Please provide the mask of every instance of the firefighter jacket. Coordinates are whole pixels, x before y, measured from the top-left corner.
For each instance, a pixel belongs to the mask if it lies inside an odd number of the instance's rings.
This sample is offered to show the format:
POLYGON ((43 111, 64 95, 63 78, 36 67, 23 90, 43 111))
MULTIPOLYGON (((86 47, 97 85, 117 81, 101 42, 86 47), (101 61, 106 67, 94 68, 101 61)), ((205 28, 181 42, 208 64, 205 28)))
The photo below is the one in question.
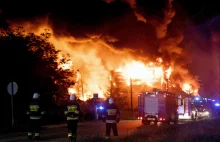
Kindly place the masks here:
POLYGON ((116 105, 112 104, 110 104, 106 107, 106 111, 105 109, 103 116, 102 114, 103 120, 103 122, 110 123, 116 123, 120 121, 120 112, 116 105))
POLYGON ((65 112, 64 112, 67 118, 67 121, 72 120, 74 120, 78 122, 80 115, 80 108, 79 104, 75 101, 70 101, 65 112))
POLYGON ((43 117, 42 116, 45 112, 44 110, 43 112, 40 104, 40 100, 38 99, 34 99, 30 102, 29 109, 27 112, 27 115, 29 115, 30 119, 35 120, 39 120, 43 117))

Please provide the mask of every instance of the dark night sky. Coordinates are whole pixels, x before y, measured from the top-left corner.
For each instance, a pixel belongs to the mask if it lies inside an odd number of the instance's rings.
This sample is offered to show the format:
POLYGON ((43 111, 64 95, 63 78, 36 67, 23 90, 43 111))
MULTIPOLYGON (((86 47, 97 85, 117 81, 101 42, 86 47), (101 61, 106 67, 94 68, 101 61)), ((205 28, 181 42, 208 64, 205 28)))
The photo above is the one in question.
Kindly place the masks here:
MULTIPOLYGON (((119 2, 116 4, 112 4, 111 6, 107 4, 101 0, 80 0, 64 1, 66 2, 60 1, 44 1, 40 0, 36 1, 25 1, 27 0, 13 1, 8 0, 0 2, 0 7, 3 11, 6 17, 21 18, 19 17, 26 18, 32 18, 39 15, 43 15, 48 12, 51 12, 52 14, 65 19, 70 19, 76 21, 80 21, 80 23, 84 25, 91 24, 97 24, 101 20, 112 19, 113 17, 117 17, 124 14, 129 8, 126 5, 119 2)), ((190 19, 198 23, 201 23, 219 14, 220 10, 217 6, 217 0, 201 0, 197 1, 187 0, 174 0, 175 6, 180 13, 180 7, 182 12, 184 11, 190 19)), ((144 9, 147 15, 151 14, 155 14, 159 13, 164 6, 164 0, 137 0, 137 5, 144 9)))
POLYGON ((198 0, 194 1, 190 0, 177 0, 181 3, 178 4, 183 8, 183 10, 187 12, 191 20, 199 24, 203 23, 208 20, 215 17, 215 16, 219 15, 220 11, 220 9, 218 7, 218 1, 214 0, 198 0))
MULTIPOLYGON (((138 21, 135 16, 134 11, 129 4, 121 1, 133 1, 131 0, 117 0, 109 4, 102 0, 87 0, 57 1, 47 1, 45 2, 41 0, 35 1, 28 1, 24 0, 16 1, 10 1, 8 0, 4 2, 0 1, 0 8, 2 11, 0 17, 0 22, 1 26, 6 25, 5 18, 9 21, 13 20, 22 21, 37 19, 35 18, 43 15, 48 14, 50 25, 54 30, 54 34, 70 34, 76 37, 85 37, 86 34, 100 34, 114 37, 120 40, 113 44, 119 48, 127 48, 143 49, 150 53, 154 53, 157 51, 156 34, 155 29, 153 24, 146 23, 138 21)), ((202 0, 198 1, 186 0, 174 0, 173 4, 176 11, 176 15, 172 21, 171 29, 181 30, 187 22, 193 25, 199 25, 211 19, 219 14, 220 10, 217 6, 217 2, 214 0, 202 0)), ((137 11, 141 13, 148 21, 153 20, 163 19, 163 9, 166 5, 165 0, 136 0, 137 7, 137 11)))
MULTIPOLYGON (((155 43, 152 42, 156 37, 154 29, 151 24, 141 22, 137 21, 133 10, 128 3, 122 2, 123 0, 116 0, 112 3, 108 4, 103 0, 84 0, 60 1, 44 1, 40 0, 30 1, 23 0, 17 1, 8 1, 0 1, 0 9, 2 9, 0 23, 2 27, 5 23, 5 19, 9 20, 14 19, 18 21, 24 20, 32 20, 37 17, 47 14, 49 15, 50 24, 54 30, 55 34, 70 34, 78 37, 82 37, 89 33, 96 34, 102 33, 103 34, 115 37, 121 41, 115 44, 118 47, 134 46, 142 48, 152 47, 155 43)), ((177 12, 173 22, 177 29, 181 29, 186 21, 190 21, 191 24, 195 25, 201 24, 211 19, 219 14, 220 10, 217 6, 217 2, 214 0, 202 0, 194 2, 191 0, 174 0, 174 7, 177 12)), ((136 0, 138 10, 147 20, 158 19, 163 19, 163 9, 165 6, 165 0, 136 0)))

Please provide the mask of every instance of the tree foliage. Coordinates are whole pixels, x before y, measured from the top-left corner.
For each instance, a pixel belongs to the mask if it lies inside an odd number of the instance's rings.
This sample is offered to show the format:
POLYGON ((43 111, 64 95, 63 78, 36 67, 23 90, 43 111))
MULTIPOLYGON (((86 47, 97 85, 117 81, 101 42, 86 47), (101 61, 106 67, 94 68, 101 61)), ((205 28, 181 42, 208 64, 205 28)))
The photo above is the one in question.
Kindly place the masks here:
POLYGON ((69 87, 73 82, 70 81, 69 78, 72 74, 70 70, 64 70, 61 68, 59 68, 59 63, 64 63, 69 60, 67 58, 59 59, 58 56, 61 52, 55 49, 54 45, 49 42, 50 34, 46 31, 40 35, 36 35, 33 33, 26 33, 21 27, 16 29, 9 29, 5 30, 0 33, 0 41, 1 57, 0 55, 1 67, 1 93, 3 94, 3 98, 0 103, 2 104, 4 109, 10 109, 9 105, 10 103, 10 97, 7 93, 7 87, 8 83, 13 81, 18 84, 18 93, 14 97, 14 107, 17 109, 22 110, 27 107, 27 105, 35 92, 39 92, 46 105, 47 105, 51 102, 52 98, 59 98, 66 95, 69 87))

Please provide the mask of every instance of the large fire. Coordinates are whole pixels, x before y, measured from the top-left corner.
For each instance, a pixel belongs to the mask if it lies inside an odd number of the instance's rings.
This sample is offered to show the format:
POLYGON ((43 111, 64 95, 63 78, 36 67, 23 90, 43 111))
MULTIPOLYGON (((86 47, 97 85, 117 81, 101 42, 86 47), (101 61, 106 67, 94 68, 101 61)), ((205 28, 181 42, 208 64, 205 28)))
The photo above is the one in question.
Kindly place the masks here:
MULTIPOLYGON (((92 98, 94 93, 98 93, 100 98, 106 98, 105 94, 108 90, 110 86, 110 80, 109 78, 111 69, 121 73, 129 86, 130 83, 129 78, 141 80, 137 83, 143 83, 149 86, 159 88, 161 87, 162 83, 166 83, 165 78, 169 79, 172 73, 175 72, 174 67, 170 66, 169 68, 163 69, 163 59, 159 58, 154 62, 151 61, 145 62, 135 59, 132 54, 127 51, 122 50, 122 51, 114 49, 114 47, 110 46, 103 40, 95 37, 91 37, 87 39, 76 39, 72 37, 57 37, 53 36, 53 31, 47 26, 40 26, 37 30, 35 29, 33 30, 32 24, 26 23, 25 28, 27 31, 34 32, 37 34, 43 33, 45 29, 50 29, 51 36, 50 41, 54 44, 56 48, 63 51, 62 53, 66 53, 70 54, 71 61, 66 64, 60 64, 59 68, 60 67, 64 69, 69 69, 73 70, 74 82, 75 80, 76 84, 68 89, 69 94, 76 94, 80 99, 85 101, 90 98, 92 98)), ((189 92, 187 86, 179 83, 183 90, 187 93, 189 92)), ((192 89, 192 86, 190 86, 190 93, 195 93, 198 88, 192 89)))
POLYGON ((191 94, 198 95, 198 89, 195 89, 192 87, 193 86, 187 83, 184 83, 182 86, 182 90, 188 94, 191 94))
MULTIPOLYGON (((69 94, 75 94, 82 100, 86 100, 93 97, 93 93, 98 93, 100 98, 105 98, 110 86, 110 71, 122 72, 121 73, 128 85, 130 85, 129 79, 138 80, 140 81, 137 83, 143 83, 149 86, 157 88, 161 88, 163 83, 168 84, 171 79, 172 85, 180 88, 187 93, 197 93, 199 88, 198 83, 194 79, 187 69, 175 62, 175 59, 172 59, 173 64, 167 67, 164 62, 165 59, 159 58, 155 61, 148 58, 146 62, 146 55, 140 55, 130 50, 124 49, 127 47, 117 48, 113 43, 121 39, 116 39, 108 35, 102 34, 88 34, 83 38, 78 38, 71 36, 58 36, 53 34, 53 31, 49 24, 48 20, 42 19, 30 22, 20 23, 16 21, 17 24, 15 26, 19 25, 24 27, 25 31, 37 34, 43 33, 45 29, 49 29, 49 31, 52 35, 50 41, 57 49, 62 51, 62 53, 69 53, 71 61, 66 64, 60 64, 60 67, 64 69, 69 69, 73 71, 73 78, 76 84, 68 89, 69 94), (172 74, 177 74, 178 78, 172 79, 172 78, 172 74)), ((166 52, 167 55, 171 55, 176 54, 175 58, 182 54, 182 49, 177 46, 181 41, 182 38, 166 37, 167 27, 175 14, 175 11, 173 10, 171 0, 168 0, 167 7, 164 11, 165 16, 163 20, 151 20, 147 23, 147 21, 142 15, 142 21, 138 16, 136 10, 135 12, 138 20, 151 25, 155 26, 157 38, 161 40, 157 46, 161 47, 157 50, 160 52, 166 52)), ((130 3, 131 6, 134 10, 136 6, 130 3)), ((144 44, 142 48, 146 48, 144 44)))
POLYGON ((76 90, 73 88, 68 88, 68 91, 70 95, 72 95, 76 93, 76 90))
POLYGON ((128 85, 130 85, 130 79, 135 79, 140 80, 137 84, 144 83, 149 86, 152 86, 156 84, 154 83, 159 83, 161 82, 164 75, 164 71, 162 67, 158 65, 156 65, 152 62, 146 65, 143 63, 139 61, 132 61, 129 63, 127 63, 123 66, 125 67, 121 67, 115 71, 121 72, 123 77, 125 78, 128 85))

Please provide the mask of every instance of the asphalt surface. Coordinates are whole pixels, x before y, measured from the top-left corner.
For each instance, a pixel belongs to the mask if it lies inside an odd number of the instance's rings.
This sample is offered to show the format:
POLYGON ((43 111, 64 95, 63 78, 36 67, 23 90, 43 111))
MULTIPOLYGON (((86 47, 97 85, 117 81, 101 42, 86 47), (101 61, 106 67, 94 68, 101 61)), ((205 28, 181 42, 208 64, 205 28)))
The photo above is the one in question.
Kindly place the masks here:
MULTIPOLYGON (((78 141, 82 141, 87 139, 87 140, 92 137, 98 137, 96 136, 104 137, 105 135, 105 123, 104 123, 101 121, 91 121, 93 122, 89 122, 79 123, 78 132, 78 141)), ((68 141, 67 134, 67 128, 66 124, 59 124, 61 125, 56 125, 48 126, 44 127, 42 131, 41 132, 41 136, 42 140, 40 141, 63 142, 68 141)), ((128 135, 132 134, 136 129, 142 125, 140 120, 123 120, 118 123, 118 127, 119 137, 116 138, 119 138, 125 137, 128 135)), ((17 132, 19 133, 1 134, 0 137, 0 142, 27 142, 30 140, 27 140, 27 133, 21 132, 17 132)))
MULTIPOLYGON (((87 122, 79 123, 78 130, 77 135, 78 133, 77 141, 89 141, 90 138, 91 140, 91 137, 99 137, 104 138, 105 136, 105 125, 106 124, 101 121, 90 121, 92 122, 87 122)), ((66 124, 62 124, 58 125, 44 126, 42 130, 41 131, 41 136, 42 140, 40 141, 49 142, 64 142, 68 141, 67 134, 67 128, 66 124)), ((120 136, 116 137, 111 136, 112 139, 118 139, 123 138, 136 132, 139 128, 143 127, 141 120, 121 120, 118 124, 118 129, 119 135, 120 136)), ((27 132, 16 132, 18 133, 0 134, 0 142, 30 142, 27 138, 27 132)), ((177 125, 180 125, 192 122, 193 121, 187 120, 180 120, 177 125)), ((164 124, 158 124, 157 127, 159 127, 163 125, 164 124)), ((147 127, 147 129, 152 129, 152 127, 147 127)))

